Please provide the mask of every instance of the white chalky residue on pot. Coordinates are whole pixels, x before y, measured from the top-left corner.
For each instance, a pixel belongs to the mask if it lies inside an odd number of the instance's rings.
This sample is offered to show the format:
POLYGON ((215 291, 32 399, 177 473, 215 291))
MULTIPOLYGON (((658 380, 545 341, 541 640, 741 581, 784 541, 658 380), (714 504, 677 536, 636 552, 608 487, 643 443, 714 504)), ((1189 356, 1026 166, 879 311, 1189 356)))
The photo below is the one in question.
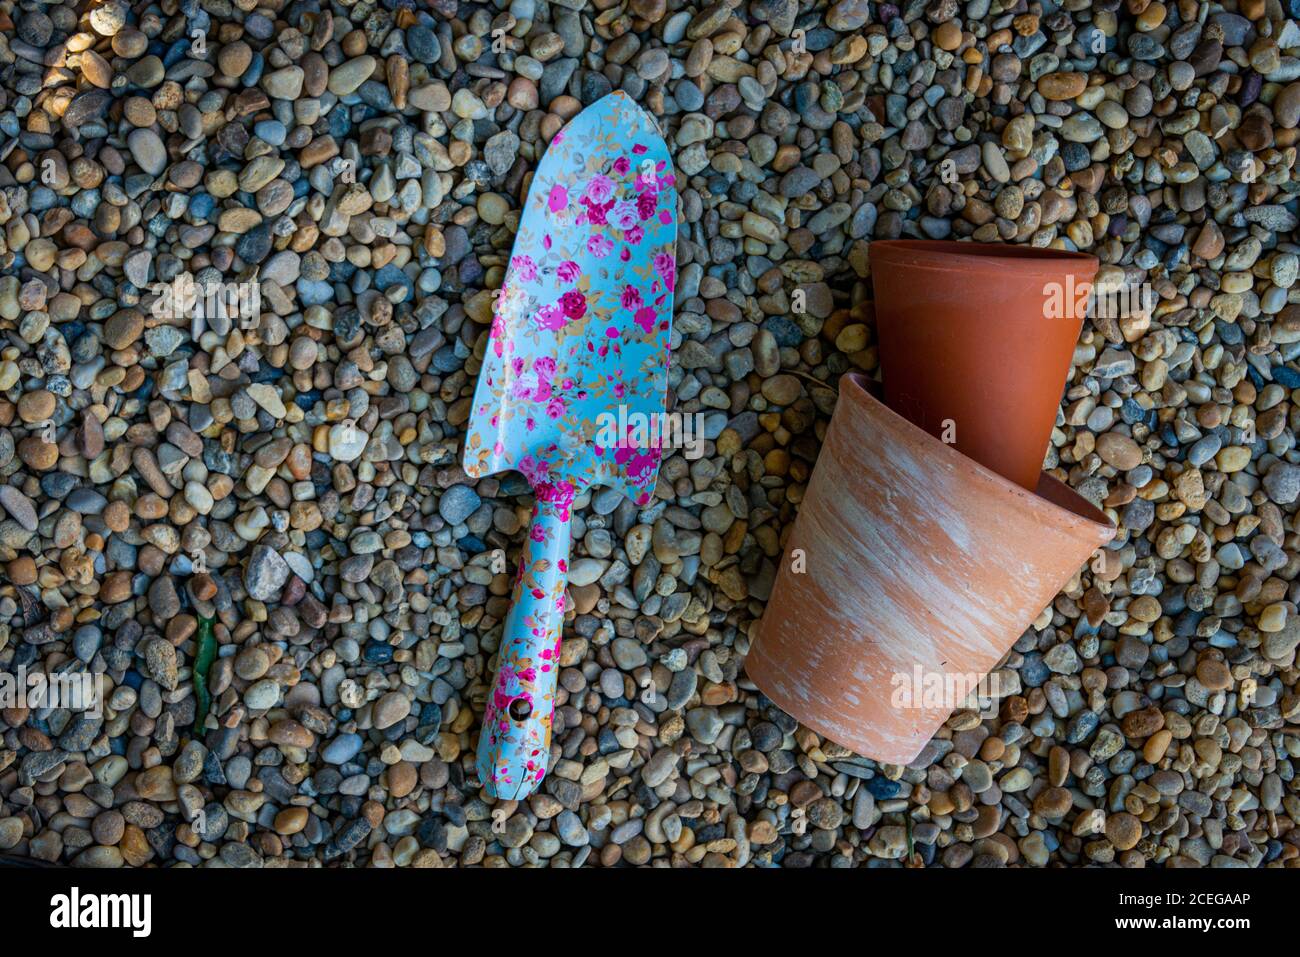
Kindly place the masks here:
POLYGON ((1109 534, 1104 525, 1069 521, 1070 511, 1041 496, 1033 496, 976 468, 850 385, 840 397, 852 407, 834 419, 787 548, 804 552, 808 565, 801 575, 784 566, 778 584, 798 596, 786 602, 783 616, 767 619, 746 665, 757 684, 811 728, 870 757, 902 764, 910 761, 953 709, 949 707, 894 707, 895 676, 911 676, 917 666, 926 674, 987 675, 1062 583, 1109 534))

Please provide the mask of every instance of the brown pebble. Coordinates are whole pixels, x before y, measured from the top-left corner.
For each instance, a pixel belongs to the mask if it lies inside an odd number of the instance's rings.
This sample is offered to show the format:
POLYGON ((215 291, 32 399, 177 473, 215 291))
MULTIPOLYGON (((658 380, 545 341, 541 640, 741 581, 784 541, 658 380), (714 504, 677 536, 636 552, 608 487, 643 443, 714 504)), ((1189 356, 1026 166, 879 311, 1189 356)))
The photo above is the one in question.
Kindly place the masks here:
POLYGON ((1167 729, 1161 729, 1150 736, 1143 748, 1143 759, 1151 764, 1156 764, 1163 758, 1172 740, 1172 733, 1167 729))
POLYGON ((973 835, 977 840, 988 837, 996 832, 1001 822, 1001 807, 996 805, 984 805, 978 809, 976 819, 972 826, 973 835))
POLYGON ((1088 84, 1088 74, 1080 72, 1057 72, 1044 75, 1038 80, 1037 87, 1039 93, 1047 100, 1060 101, 1072 99, 1083 93, 1088 84))
POLYGON ((237 40, 223 46, 219 51, 217 57, 217 65, 223 74, 230 77, 241 77, 252 62, 252 51, 248 44, 241 40, 237 40))
POLYGON ((59 455, 57 446, 46 442, 38 436, 27 436, 18 443, 17 450, 19 457, 25 465, 37 471, 47 471, 53 468, 58 461, 59 455))
POLYGON ((1128 737, 1139 738, 1148 737, 1163 728, 1165 722, 1164 715, 1158 707, 1153 705, 1126 714, 1122 720, 1121 725, 1124 734, 1128 737))
POLYGON ((309 812, 306 807, 294 806, 285 809, 276 814, 273 824, 275 831, 279 834, 287 836, 299 833, 306 827, 309 812))
POLYGON ((21 555, 8 563, 5 567, 9 577, 15 585, 25 586, 33 584, 37 577, 37 571, 35 563, 32 557, 28 555, 21 555))
POLYGON ((114 314, 104 325, 104 341, 111 348, 115 350, 123 350, 132 345, 143 333, 144 325, 143 315, 136 309, 123 309, 114 314))
POLYGON ((418 775, 415 767, 409 761, 400 761, 389 767, 385 773, 389 792, 394 798, 404 798, 412 792, 418 782, 418 775))
POLYGON ((1135 468, 1142 463, 1142 451, 1139 445, 1129 436, 1116 432, 1107 432, 1097 439, 1097 453, 1107 464, 1120 471, 1125 472, 1135 468))
POLYGON ((140 867, 149 862, 154 856, 154 851, 147 839, 145 833, 139 826, 132 824, 127 824, 124 829, 123 835, 118 844, 118 848, 124 861, 131 866, 140 867))
POLYGON ((1142 834, 1142 825, 1140 820, 1132 814, 1125 812, 1120 812, 1109 815, 1105 824, 1105 833, 1107 837, 1117 850, 1124 851, 1135 847, 1141 838, 1142 834))
POLYGON ((19 417, 26 423, 38 423, 49 419, 53 416, 56 405, 55 395, 44 388, 21 395, 17 403, 19 417))
POLYGON ((536 109, 539 103, 539 99, 536 85, 526 77, 515 77, 509 85, 506 98, 508 103, 517 110, 528 111, 536 109))
POLYGON ((268 738, 273 744, 310 748, 315 742, 315 735, 296 721, 285 719, 273 723, 268 731, 268 738))
POLYGON ((1226 663, 1221 660, 1213 658, 1204 658, 1196 665, 1196 675, 1201 684, 1211 691, 1227 690, 1232 684, 1231 672, 1226 663))
POLYGON ((1063 787, 1052 787, 1045 789, 1036 796, 1033 802, 1033 812, 1050 820, 1054 820, 1062 818, 1067 814, 1073 805, 1073 799, 1071 793, 1063 787))

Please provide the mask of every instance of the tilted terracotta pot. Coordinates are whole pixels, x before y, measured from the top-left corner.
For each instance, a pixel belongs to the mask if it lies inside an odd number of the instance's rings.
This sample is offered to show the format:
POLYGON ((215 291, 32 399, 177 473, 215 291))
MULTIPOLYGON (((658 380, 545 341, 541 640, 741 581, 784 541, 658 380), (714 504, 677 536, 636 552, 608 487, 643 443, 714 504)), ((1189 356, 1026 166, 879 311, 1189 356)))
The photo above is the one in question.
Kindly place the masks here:
POLYGON ((875 241, 869 245, 881 371, 887 405, 932 434, 949 440, 965 454, 1032 492, 1036 487, 1099 261, 1091 255, 1021 246, 949 241, 875 241))
MULTIPOLYGON (((865 756, 902 765, 913 760, 959 702, 920 707, 898 707, 896 691, 915 676, 982 676, 989 672, 1097 548, 1110 541, 1116 530, 1105 515, 1057 479, 1043 473, 1033 494, 968 458, 890 410, 869 391, 877 385, 859 373, 842 376, 839 399, 755 641, 744 664, 749 677, 774 702, 813 730, 865 756), (802 572, 792 570, 802 556, 802 572)), ((911 704, 928 704, 920 695, 911 704)))

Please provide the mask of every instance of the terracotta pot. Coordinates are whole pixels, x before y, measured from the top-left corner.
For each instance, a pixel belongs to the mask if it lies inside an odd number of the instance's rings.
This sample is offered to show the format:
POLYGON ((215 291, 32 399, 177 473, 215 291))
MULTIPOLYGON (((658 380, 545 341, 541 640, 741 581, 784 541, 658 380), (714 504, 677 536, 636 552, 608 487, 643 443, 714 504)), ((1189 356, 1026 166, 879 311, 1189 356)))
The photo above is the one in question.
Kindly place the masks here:
POLYGON ((944 438, 973 459, 1033 492, 1036 487, 1099 261, 1092 255, 1001 244, 905 240, 872 242, 869 247, 879 345, 879 356, 886 404, 933 435, 944 438))
POLYGON ((990 471, 890 410, 868 391, 877 385, 859 373, 842 376, 838 403, 786 549, 770 601, 745 664, 748 675, 770 699, 813 730, 867 757, 903 765, 913 760, 960 701, 933 701, 920 694, 899 705, 915 678, 973 685, 991 670, 1096 549, 1111 540, 1116 530, 1104 514, 1058 480, 1043 473, 1034 494, 990 471))

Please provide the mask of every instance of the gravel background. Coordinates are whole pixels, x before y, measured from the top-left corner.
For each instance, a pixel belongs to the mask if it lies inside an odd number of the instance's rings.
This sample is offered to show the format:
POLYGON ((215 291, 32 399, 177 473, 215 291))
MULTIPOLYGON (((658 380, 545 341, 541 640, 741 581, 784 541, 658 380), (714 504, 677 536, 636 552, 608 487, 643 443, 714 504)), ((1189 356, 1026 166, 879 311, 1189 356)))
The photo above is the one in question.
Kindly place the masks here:
POLYGON ((983 866, 1112 863, 1128 866, 1297 866, 1300 744, 1296 409, 1300 372, 1296 146, 1300 104, 1298 0, 834 3, 763 0, 695 6, 662 0, 341 3, 225 0, 85 4, 0 0, 0 667, 102 672, 107 696, 100 719, 61 709, 0 708, 0 852, 90 866, 983 866), (1120 523, 1114 545, 1067 587, 1008 656, 998 718, 958 713, 911 768, 880 766, 820 739, 771 706, 744 677, 743 662, 844 370, 876 370, 869 282, 872 238, 949 237, 1092 250, 1105 288, 1149 284, 1156 307, 1086 324, 1047 464, 1120 523), (618 87, 660 117, 679 165, 683 220, 672 376, 678 410, 707 413, 707 455, 665 460, 653 506, 641 509, 602 492, 579 500, 553 768, 539 794, 517 805, 485 802, 473 774, 473 746, 510 583, 494 555, 516 556, 530 504, 519 475, 469 482, 457 464, 468 404, 527 175, 564 119, 618 87), (251 323, 158 318, 153 287, 186 272, 205 282, 260 282, 261 314, 251 323), (193 736, 198 616, 216 617, 211 713, 193 736))

